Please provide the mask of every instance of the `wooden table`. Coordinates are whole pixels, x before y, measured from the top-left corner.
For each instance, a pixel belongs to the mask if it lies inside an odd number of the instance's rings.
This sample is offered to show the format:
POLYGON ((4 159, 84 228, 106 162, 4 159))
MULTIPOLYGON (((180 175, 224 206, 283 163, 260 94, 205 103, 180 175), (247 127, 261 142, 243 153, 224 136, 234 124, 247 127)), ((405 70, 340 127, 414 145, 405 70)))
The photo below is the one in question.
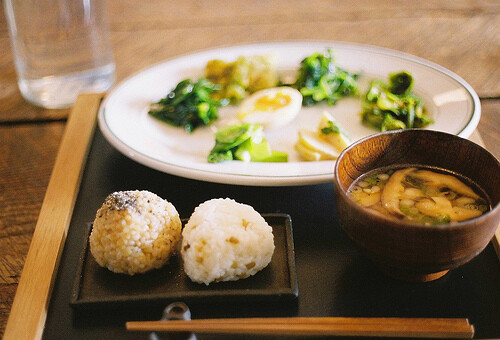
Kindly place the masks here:
MULTIPOLYGON (((422 1, 414 2, 392 1, 379 2, 365 1, 245 1, 218 0, 201 2, 192 0, 176 1, 155 0, 144 2, 129 0, 110 0, 108 4, 118 81, 150 65, 172 57, 203 49, 253 42, 312 39, 355 42, 395 49, 427 59, 453 71, 466 80, 476 91, 481 99, 482 116, 477 130, 486 147, 498 158, 500 154, 500 3, 496 1, 422 1)), ((24 101, 18 90, 3 7, 0 12, 0 42, 4 49, 0 56, 0 287, 0 335, 3 334, 34 229, 70 110, 48 110, 36 107, 24 101)))

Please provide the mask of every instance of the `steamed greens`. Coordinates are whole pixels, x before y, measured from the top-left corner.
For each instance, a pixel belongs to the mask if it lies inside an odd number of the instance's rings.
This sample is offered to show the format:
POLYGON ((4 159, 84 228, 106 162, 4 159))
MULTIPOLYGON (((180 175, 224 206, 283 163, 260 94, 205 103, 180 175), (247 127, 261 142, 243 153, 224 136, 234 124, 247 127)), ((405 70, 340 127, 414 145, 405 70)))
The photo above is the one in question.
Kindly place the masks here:
POLYGON ((389 81, 387 84, 379 80, 372 81, 364 99, 363 106, 363 110, 361 113, 363 123, 381 131, 412 128, 423 128, 434 121, 428 116, 422 100, 412 93, 413 83, 413 78, 411 74, 403 71, 404 72, 394 73, 389 75, 389 81))
POLYGON ((303 96, 303 106, 310 106, 321 102, 325 102, 329 105, 334 105, 340 98, 356 94, 358 88, 357 79, 359 75, 345 70, 336 65, 334 61, 332 50, 329 49, 323 54, 316 52, 301 61, 298 77, 292 86, 298 89, 303 96))
POLYGON ((208 157, 208 162, 212 163, 216 163, 224 161, 234 160, 258 162, 287 162, 287 154, 282 152, 271 150, 270 146, 264 136, 262 126, 255 124, 242 124, 238 125, 226 126, 219 129, 215 134, 215 145, 212 149, 208 157))
POLYGON ((184 127, 185 131, 190 133, 196 128, 200 126, 208 125, 218 118, 217 110, 222 105, 220 101, 212 99, 211 95, 218 87, 203 77, 196 81, 190 79, 186 79, 177 84, 175 88, 163 98, 150 106, 149 113, 154 117, 171 125, 176 126, 184 127))

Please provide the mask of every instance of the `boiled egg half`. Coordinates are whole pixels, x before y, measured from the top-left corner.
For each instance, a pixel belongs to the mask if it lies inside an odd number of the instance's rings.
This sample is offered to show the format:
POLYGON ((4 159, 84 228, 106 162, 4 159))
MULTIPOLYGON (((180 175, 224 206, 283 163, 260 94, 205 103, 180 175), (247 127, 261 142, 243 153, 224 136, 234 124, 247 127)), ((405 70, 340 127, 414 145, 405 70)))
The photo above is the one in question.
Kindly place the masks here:
POLYGON ((300 92, 294 88, 284 86, 272 88, 264 89, 254 93, 242 101, 238 108, 237 115, 238 119, 245 123, 259 124, 266 128, 271 128, 285 125, 292 121, 298 114, 302 106, 302 96, 300 92))

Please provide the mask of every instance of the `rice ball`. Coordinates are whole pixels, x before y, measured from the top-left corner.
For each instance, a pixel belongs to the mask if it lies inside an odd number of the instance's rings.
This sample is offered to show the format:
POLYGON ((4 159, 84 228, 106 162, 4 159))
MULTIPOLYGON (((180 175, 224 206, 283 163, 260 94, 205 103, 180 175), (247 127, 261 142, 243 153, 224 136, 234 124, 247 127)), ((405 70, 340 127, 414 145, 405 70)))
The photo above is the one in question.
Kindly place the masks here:
POLYGON ((199 205, 189 219, 182 233, 181 253, 186 273, 192 281, 207 284, 220 281, 233 281, 249 277, 266 267, 270 263, 275 247, 272 229, 260 214, 254 210, 251 206, 239 203, 231 199, 211 199, 199 205))
POLYGON ((132 275, 146 272, 153 269, 162 267, 168 260, 174 251, 181 235, 181 223, 178 213, 173 205, 155 194, 148 191, 139 191, 123 191, 110 194, 97 212, 89 240, 91 253, 100 266, 105 267, 114 272, 132 275))

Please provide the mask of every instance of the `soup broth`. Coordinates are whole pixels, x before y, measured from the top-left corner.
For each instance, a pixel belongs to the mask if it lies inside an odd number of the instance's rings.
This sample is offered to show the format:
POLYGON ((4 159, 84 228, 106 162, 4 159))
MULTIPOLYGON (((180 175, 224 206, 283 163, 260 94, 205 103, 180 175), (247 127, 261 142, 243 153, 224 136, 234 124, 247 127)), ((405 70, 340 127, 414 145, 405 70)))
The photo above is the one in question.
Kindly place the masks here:
POLYGON ((449 172, 417 166, 402 168, 384 168, 375 170, 359 177, 348 189, 348 195, 356 202, 362 206, 379 212, 384 215, 424 224, 432 225, 456 222, 476 217, 481 215, 490 209, 489 201, 483 191, 471 182, 449 172))

